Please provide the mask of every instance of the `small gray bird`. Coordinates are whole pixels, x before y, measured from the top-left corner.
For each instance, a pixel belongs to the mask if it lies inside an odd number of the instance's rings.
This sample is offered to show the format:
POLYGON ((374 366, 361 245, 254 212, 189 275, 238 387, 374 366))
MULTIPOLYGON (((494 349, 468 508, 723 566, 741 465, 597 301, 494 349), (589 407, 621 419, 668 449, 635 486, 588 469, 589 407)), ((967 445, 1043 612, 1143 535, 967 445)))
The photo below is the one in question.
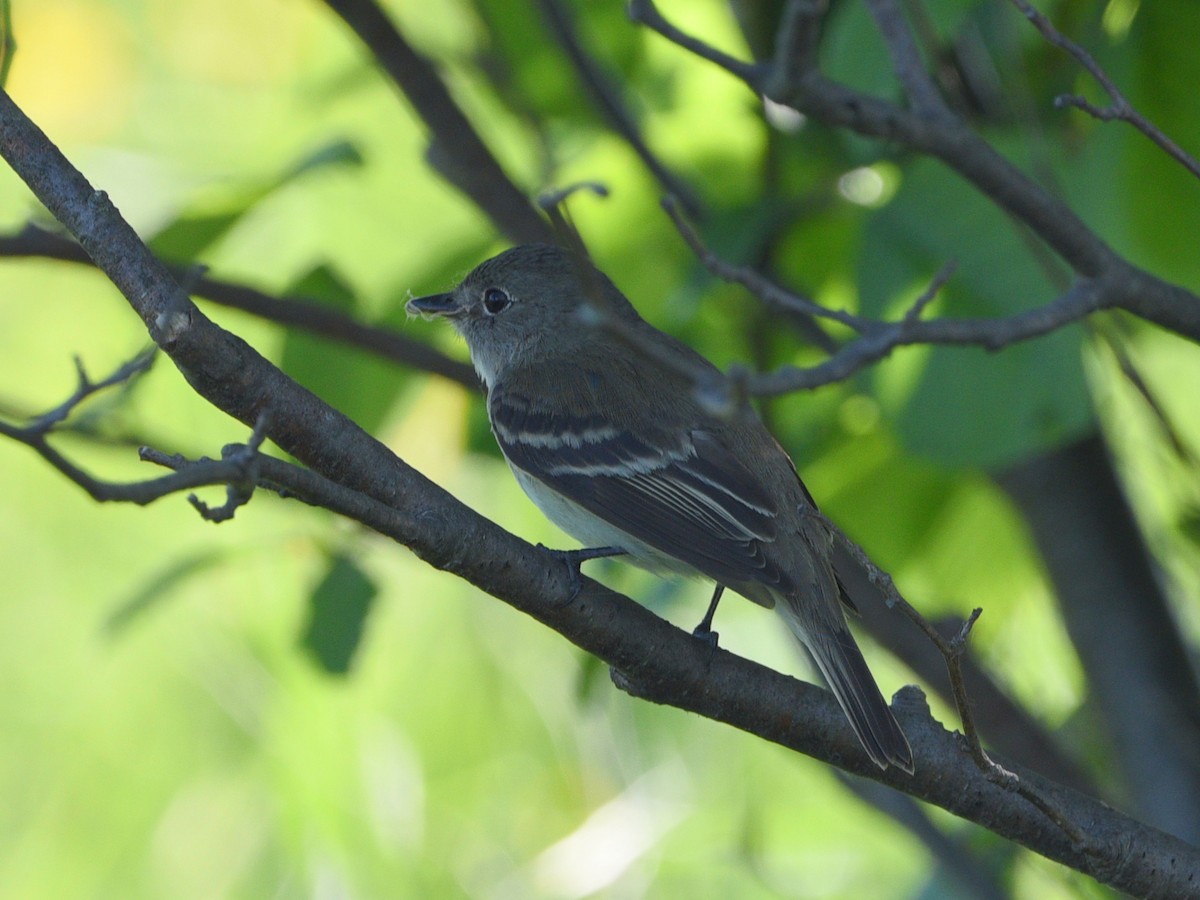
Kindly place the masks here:
POLYGON ((869 756, 881 769, 892 765, 913 772, 910 746, 878 689, 845 621, 842 604, 854 609, 832 565, 834 538, 786 453, 750 409, 720 416, 696 398, 696 373, 720 374, 710 363, 687 346, 647 324, 610 280, 579 255, 551 244, 517 246, 477 266, 452 292, 409 300, 408 312, 448 318, 467 342, 475 368, 488 387, 488 411, 495 438, 522 488, 552 521, 587 547, 609 548, 654 571, 706 576, 718 586, 699 633, 706 633, 722 589, 726 586, 764 607, 776 608, 812 655, 869 756))

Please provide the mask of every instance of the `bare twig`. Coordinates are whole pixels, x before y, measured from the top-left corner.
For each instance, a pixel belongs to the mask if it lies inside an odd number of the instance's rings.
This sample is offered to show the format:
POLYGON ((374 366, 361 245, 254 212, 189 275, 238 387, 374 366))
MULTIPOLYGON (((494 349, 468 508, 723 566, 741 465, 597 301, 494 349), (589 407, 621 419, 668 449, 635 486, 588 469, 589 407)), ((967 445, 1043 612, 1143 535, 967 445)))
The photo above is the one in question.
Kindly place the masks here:
POLYGON ((524 192, 511 181, 450 94, 433 65, 413 48, 374 0, 325 0, 327 6, 336 13, 351 27, 370 50, 378 63, 404 93, 433 136, 429 159, 439 172, 481 208, 512 241, 519 243, 549 240, 550 232, 546 222, 539 217, 524 192))
POLYGON ((937 296, 945 285, 953 276, 957 269, 957 261, 950 260, 943 265, 931 280, 928 286, 914 301, 903 317, 903 323, 910 327, 920 319, 925 309, 937 296))
POLYGON ((715 276, 723 280, 741 285, 769 305, 781 310, 836 321, 860 333, 870 329, 878 323, 840 310, 832 310, 813 301, 781 287, 752 269, 727 263, 707 247, 695 229, 687 220, 675 199, 669 196, 662 199, 663 207, 686 242, 706 269, 715 276))
POLYGON ((663 205, 683 237, 706 268, 718 278, 742 285, 769 305, 839 322, 855 331, 860 337, 843 345, 825 362, 810 368, 787 367, 772 373, 751 376, 747 381, 750 394, 771 395, 815 387, 843 379, 885 357, 898 347, 919 344, 977 345, 992 351, 1016 342, 1038 337, 1081 319, 1107 306, 1098 283, 1080 280, 1071 289, 1045 306, 998 319, 967 319, 943 318, 923 320, 919 316, 956 270, 953 261, 944 265, 902 318, 894 323, 870 319, 839 310, 832 310, 786 290, 751 269, 727 263, 708 248, 669 198, 663 205))
MULTIPOLYGON (((591 258, 582 236, 574 224, 565 201, 578 192, 589 192, 600 198, 608 198, 609 189, 603 183, 588 181, 575 183, 562 188, 547 191, 539 195, 537 199, 538 206, 547 216, 560 244, 574 253, 577 258, 588 262, 591 258)), ((594 277, 590 266, 585 265, 580 267, 580 274, 586 278, 594 277)))
POLYGON ((1157 426, 1171 447, 1172 451, 1181 462, 1194 469, 1200 470, 1200 459, 1175 425, 1165 406, 1161 403, 1144 377, 1139 367, 1129 353, 1124 337, 1116 328, 1100 328, 1095 330, 1111 352, 1122 374, 1145 404, 1157 426))
POLYGON ((959 319, 905 320, 884 324, 874 331, 846 344, 824 362, 809 368, 787 367, 755 376, 750 383, 750 392, 763 397, 819 386, 841 380, 888 356, 899 347, 918 344, 972 345, 992 350, 1049 333, 1079 320, 1104 307, 1097 283, 1080 279, 1068 292, 1046 306, 999 319, 959 319))
POLYGON ((152 347, 144 351, 116 369, 113 373, 97 382, 93 382, 88 375, 82 361, 78 356, 74 360, 77 377, 77 385, 75 391, 60 405, 35 418, 23 430, 32 435, 43 436, 54 430, 85 400, 93 395, 113 386, 123 385, 131 382, 149 370, 157 356, 157 348, 152 347))
POLYGON ((670 170, 650 148, 643 137, 637 121, 625 102, 620 88, 583 46, 570 11, 562 0, 538 0, 544 19, 578 74, 581 83, 612 128, 621 135, 664 189, 680 197, 690 215, 699 216, 701 209, 700 200, 695 191, 679 176, 670 170))
POLYGON ((259 482, 259 449, 266 438, 271 418, 269 409, 262 409, 249 440, 244 444, 227 445, 222 451, 222 460, 237 465, 242 473, 240 478, 227 482, 227 501, 219 507, 211 507, 192 493, 187 499, 205 520, 218 523, 232 519, 238 509, 249 502, 259 482))
POLYGON ((1014 6, 1032 23, 1048 42, 1070 54, 1095 80, 1112 101, 1107 107, 1096 106, 1078 95, 1066 94, 1058 96, 1055 102, 1058 107, 1075 107, 1102 121, 1120 120, 1129 123, 1153 142, 1194 176, 1200 179, 1200 163, 1132 106, 1114 81, 1092 56, 1080 45, 1058 31, 1048 18, 1025 0, 1011 0, 1014 6))
POLYGON ((821 24, 828 9, 828 0, 790 0, 784 10, 776 36, 775 51, 772 79, 783 82, 802 76, 816 67, 821 24))
POLYGON ((982 608, 975 608, 954 637, 947 640, 910 604, 900 596, 896 605, 906 616, 923 630, 942 654, 946 663, 956 707, 963 727, 963 733, 972 759, 989 780, 1023 797, 1060 828, 1069 839, 1083 852, 1088 852, 1089 843, 1082 829, 1074 822, 1053 802, 1040 791, 1025 782, 1016 774, 993 761, 984 749, 974 722, 970 699, 962 673, 961 661, 971 629, 982 612, 982 608))
POLYGON ((931 117, 950 117, 951 113, 933 80, 926 69, 903 11, 895 0, 867 0, 866 4, 883 38, 891 56, 893 68, 903 88, 914 111, 921 115, 931 117))
POLYGON ((821 513, 814 511, 835 539, 867 573, 871 581, 882 593, 888 605, 898 609, 924 632, 944 658, 951 685, 953 699, 963 727, 963 735, 971 757, 979 769, 989 780, 1023 797, 1058 826, 1077 848, 1087 853, 1089 845, 1081 828, 1056 804, 1035 787, 1026 783, 1014 773, 994 762, 984 750, 974 721, 969 694, 963 676, 961 661, 971 629, 982 612, 982 608, 975 608, 954 637, 948 640, 900 594, 889 574, 877 566, 862 549, 835 524, 821 513))
POLYGON ((18 425, 0 420, 0 435, 28 446, 65 477, 82 488, 97 502, 126 502, 145 505, 170 494, 197 487, 232 482, 244 473, 243 461, 236 460, 203 460, 187 471, 142 482, 118 483, 97 478, 72 462, 49 443, 48 439, 86 399, 104 390, 126 385, 147 371, 155 356, 156 350, 143 353, 117 368, 109 376, 93 382, 77 359, 78 384, 74 392, 61 404, 23 425, 18 425))
MULTIPOLYGON (((166 265, 188 292, 217 304, 241 310, 282 325, 299 328, 328 339, 365 349, 402 365, 429 372, 457 382, 473 390, 482 388, 470 364, 455 360, 429 346, 388 328, 366 324, 339 310, 304 297, 277 297, 248 286, 210 277, 204 272, 203 267, 166 265)), ((28 223, 19 233, 0 236, 0 257, 37 257, 93 265, 92 260, 76 242, 28 223)))
POLYGON ((632 20, 645 25, 675 43, 710 61, 729 71, 748 83, 756 84, 770 73, 771 67, 764 64, 752 64, 743 62, 696 39, 678 29, 665 19, 651 0, 632 0, 629 4, 629 15, 632 20))
POLYGON ((604 184, 592 181, 576 182, 563 188, 548 191, 538 195, 537 200, 538 205, 546 214, 551 214, 568 199, 574 194, 584 190, 602 198, 607 198, 610 192, 604 184))

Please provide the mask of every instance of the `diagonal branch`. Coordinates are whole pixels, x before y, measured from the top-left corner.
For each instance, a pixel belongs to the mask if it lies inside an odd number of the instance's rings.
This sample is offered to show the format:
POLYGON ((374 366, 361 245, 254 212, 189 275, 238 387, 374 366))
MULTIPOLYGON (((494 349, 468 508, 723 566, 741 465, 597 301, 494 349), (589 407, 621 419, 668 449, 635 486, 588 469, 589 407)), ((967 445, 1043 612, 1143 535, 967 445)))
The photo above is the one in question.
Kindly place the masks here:
POLYGON ((776 70, 774 76, 785 80, 801 76, 817 67, 821 26, 828 9, 828 0, 789 0, 783 12, 776 35, 774 65, 776 70))
POLYGON ((866 4, 884 40, 892 59, 893 68, 904 89, 913 110, 920 115, 932 118, 948 118, 952 115, 932 78, 926 69, 903 12, 896 0, 866 0, 866 4))
POLYGON ((430 161, 441 174, 468 197, 515 243, 549 241, 552 235, 546 223, 537 213, 525 193, 512 182, 450 94, 433 64, 414 49, 374 0, 325 0, 326 5, 350 26, 405 95, 432 134, 430 161))
POLYGON ((699 216, 701 209, 700 200, 695 191, 680 177, 669 169, 647 144, 632 113, 623 99, 620 88, 588 53, 583 45, 572 18, 572 14, 563 0, 539 0, 543 17, 577 73, 581 83, 595 104, 616 132, 622 136, 650 172, 665 190, 679 197, 690 215, 699 216))
POLYGON ((1081 46, 1058 31, 1047 17, 1024 0, 1010 0, 1051 44, 1069 53, 1095 80, 1111 99, 1111 105, 1099 108, 1078 95, 1064 94, 1055 99, 1057 107, 1074 106, 1102 121, 1121 120, 1131 124, 1194 176, 1200 179, 1200 163, 1132 106, 1113 80, 1090 54, 1081 46))
MULTIPOLYGON (((453 359, 425 344, 385 327, 366 324, 341 311, 304 297, 277 297, 248 286, 211 277, 195 268, 163 263, 168 271, 195 296, 287 326, 299 328, 324 338, 337 341, 369 351, 399 364, 432 373, 456 382, 472 390, 479 390, 482 386, 470 365, 453 359)), ((93 265, 92 260, 76 242, 28 223, 22 230, 14 234, 0 235, 0 257, 35 257, 93 265)))

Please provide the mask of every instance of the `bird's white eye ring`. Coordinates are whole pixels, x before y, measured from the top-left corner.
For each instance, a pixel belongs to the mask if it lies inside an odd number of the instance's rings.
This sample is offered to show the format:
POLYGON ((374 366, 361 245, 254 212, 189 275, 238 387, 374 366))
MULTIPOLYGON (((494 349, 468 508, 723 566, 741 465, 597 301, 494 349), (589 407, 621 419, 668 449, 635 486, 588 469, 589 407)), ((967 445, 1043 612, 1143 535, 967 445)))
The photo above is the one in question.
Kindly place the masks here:
POLYGON ((498 314, 511 305, 512 301, 507 292, 502 289, 494 287, 488 287, 483 294, 483 305, 487 314, 492 315, 498 314))

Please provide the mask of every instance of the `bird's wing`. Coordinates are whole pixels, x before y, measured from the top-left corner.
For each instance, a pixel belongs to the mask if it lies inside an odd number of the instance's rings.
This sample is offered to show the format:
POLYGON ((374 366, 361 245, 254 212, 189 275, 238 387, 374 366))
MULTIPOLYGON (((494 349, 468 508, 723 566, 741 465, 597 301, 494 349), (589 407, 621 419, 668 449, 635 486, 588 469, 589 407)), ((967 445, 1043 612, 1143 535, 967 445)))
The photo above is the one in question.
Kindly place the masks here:
POLYGON ((558 403, 552 413, 517 391, 494 389, 488 401, 493 431, 508 461, 596 516, 663 553, 680 560, 718 582, 731 585, 755 583, 786 590, 791 586, 789 576, 764 552, 777 534, 777 504, 755 477, 722 442, 714 429, 698 428, 685 433, 671 433, 649 421, 644 429, 618 425, 595 404, 587 411, 567 411, 558 403))

